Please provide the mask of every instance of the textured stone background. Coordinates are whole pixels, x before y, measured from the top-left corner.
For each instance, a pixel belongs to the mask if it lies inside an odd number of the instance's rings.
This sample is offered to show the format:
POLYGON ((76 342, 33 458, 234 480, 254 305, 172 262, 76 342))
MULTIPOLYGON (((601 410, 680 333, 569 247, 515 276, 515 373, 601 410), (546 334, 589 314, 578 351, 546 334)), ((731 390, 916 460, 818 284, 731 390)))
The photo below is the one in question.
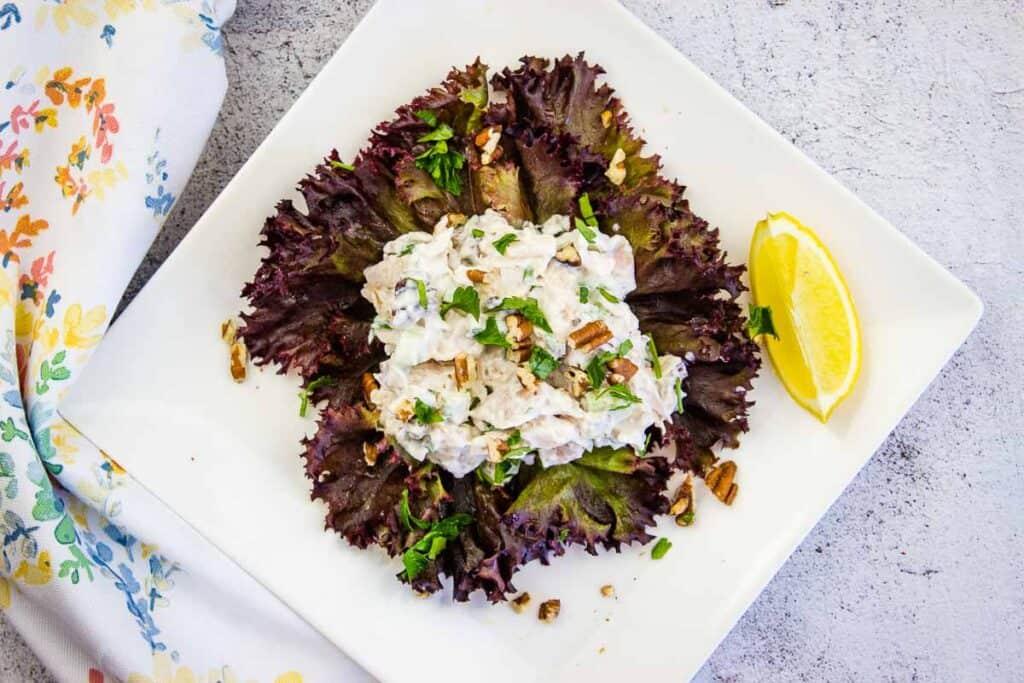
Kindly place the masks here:
MULTIPOLYGON (((978 330, 728 636, 698 676, 699 681, 889 680, 1024 680, 1024 351, 1024 305, 1024 0, 831 0, 756 0, 675 2, 627 0, 626 4, 681 51, 977 291, 988 307, 978 330)), ((190 184, 128 291, 129 298, 152 274, 346 36, 371 3, 330 0, 242 0, 226 31, 229 92, 217 125, 190 184)), ((0 617, 0 681, 49 680, 34 658, 0 617)))

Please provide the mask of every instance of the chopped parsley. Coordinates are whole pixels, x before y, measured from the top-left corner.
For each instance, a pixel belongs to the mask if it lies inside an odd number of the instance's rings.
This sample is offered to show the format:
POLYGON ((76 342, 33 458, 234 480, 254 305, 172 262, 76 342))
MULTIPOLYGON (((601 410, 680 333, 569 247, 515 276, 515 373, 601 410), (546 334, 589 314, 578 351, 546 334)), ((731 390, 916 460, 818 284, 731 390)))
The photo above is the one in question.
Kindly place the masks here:
POLYGON ((580 303, 587 303, 589 300, 589 289, 585 286, 581 286, 579 289, 579 299, 580 303))
POLYGON ((553 332, 536 299, 531 297, 505 297, 498 305, 488 310, 489 313, 501 310, 516 310, 524 317, 536 326, 546 332, 551 333, 553 332))
POLYGON ((568 538, 570 531, 568 527, 560 529, 558 536, 558 540, 563 543, 568 538))
POLYGON ((473 318, 479 320, 480 314, 480 302, 478 292, 471 286, 461 286, 454 291, 451 301, 442 302, 440 309, 440 314, 442 318, 453 308, 473 316, 473 318))
POLYGON ((602 296, 606 300, 611 303, 620 303, 620 299, 610 292, 610 291, 603 287, 597 287, 598 291, 602 296))
POLYGON ((522 280, 525 281, 530 278, 534 276, 534 270, 532 266, 528 266, 523 270, 522 280))
POLYGON ((465 513, 458 513, 432 523, 424 536, 403 553, 402 560, 405 571, 405 578, 410 581, 415 580, 427 567, 430 561, 435 560, 446 547, 448 542, 455 539, 463 529, 473 523, 473 518, 465 513))
POLYGON ((633 404, 641 403, 643 401, 631 392, 627 385, 623 384, 615 384, 607 387, 597 392, 596 398, 600 400, 605 398, 612 399, 613 403, 608 409, 611 411, 622 410, 633 404))
POLYGON ((682 513, 681 520, 685 526, 690 526, 693 522, 696 514, 692 511, 682 513))
POLYGON ((402 493, 399 509, 399 517, 402 524, 407 530, 411 531, 415 528, 425 530, 430 527, 430 523, 426 521, 422 520, 411 513, 409 502, 409 492, 406 488, 402 493))
POLYGON ((768 306, 762 306, 750 305, 749 310, 749 319, 747 323, 748 333, 751 338, 755 340, 758 336, 765 335, 770 335, 778 341, 779 337, 774 326, 771 308, 768 306))
POLYGON ((414 412, 416 420, 421 424, 426 425, 442 422, 444 418, 438 410, 423 401, 417 397, 415 401, 414 412))
POLYGON ((593 227, 597 227, 598 223, 594 214, 588 193, 583 193, 578 201, 581 216, 586 225, 593 227))
POLYGON ((518 241, 518 236, 513 233, 507 233, 492 243, 494 247, 500 254, 505 255, 508 248, 513 242, 518 241))
POLYGON ((684 412, 682 385, 682 378, 677 378, 674 385, 674 391, 676 399, 676 412, 680 413, 684 412))
POLYGON ((482 238, 485 234, 483 230, 476 228, 475 228, 471 230, 472 237, 477 238, 477 239, 482 238))
POLYGON ((331 167, 339 169, 350 172, 354 171, 354 166, 350 164, 345 163, 338 160, 330 160, 329 163, 331 167))
POLYGON ((651 558, 655 560, 659 560, 663 558, 672 547, 672 543, 666 538, 663 537, 658 539, 651 551, 651 558))
POLYGON ((530 371, 541 380, 545 380, 558 366, 558 361, 547 351, 539 346, 533 346, 529 360, 530 371))
POLYGON ((648 337, 647 344, 647 350, 651 361, 652 369, 656 379, 661 379, 662 375, 662 369, 659 356, 653 337, 648 337))
POLYGON ((510 348, 511 346, 503 333, 499 330, 495 316, 488 316, 484 329, 478 332, 474 335, 474 339, 482 345, 489 345, 498 346, 504 348, 510 348))
POLYGON ((411 243, 402 249, 398 256, 405 256, 411 254, 414 250, 417 245, 416 243, 411 243))
POLYGON ((521 430, 515 429, 506 441, 506 444, 511 448, 516 446, 522 442, 521 430))
POLYGON ((300 404, 299 413, 300 417, 305 417, 312 394, 317 389, 324 386, 329 386, 335 382, 334 378, 327 376, 320 376, 312 381, 298 393, 300 404))
POLYGON ((439 123, 435 114, 427 110, 417 111, 415 115, 434 129, 416 140, 421 143, 433 143, 428 149, 414 159, 416 167, 427 172, 439 188, 457 196, 462 192, 462 177, 460 171, 465 164, 465 157, 456 150, 449 149, 448 141, 454 137, 454 132, 448 124, 439 123))
POLYGON ((438 121, 435 113, 429 110, 420 110, 415 112, 415 116, 426 123, 432 128, 437 126, 438 121))
POLYGON ((416 285, 418 296, 418 302, 420 307, 426 309, 429 303, 427 295, 427 291, 425 283, 421 280, 415 279, 411 279, 416 285))

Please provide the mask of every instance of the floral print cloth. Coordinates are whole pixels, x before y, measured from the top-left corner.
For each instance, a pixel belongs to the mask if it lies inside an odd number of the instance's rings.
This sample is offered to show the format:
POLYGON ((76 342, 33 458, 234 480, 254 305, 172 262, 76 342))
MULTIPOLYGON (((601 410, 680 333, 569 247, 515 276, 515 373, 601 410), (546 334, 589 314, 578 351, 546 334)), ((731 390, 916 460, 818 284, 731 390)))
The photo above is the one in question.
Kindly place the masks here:
POLYGON ((174 683, 255 680, 282 683, 365 680, 365 674, 142 489, 114 460, 93 446, 57 415, 61 399, 101 338, 124 288, 182 189, 210 131, 226 89, 220 28, 234 10, 234 0, 0 0, 0 127, 0 608, 60 681, 114 681, 174 683))

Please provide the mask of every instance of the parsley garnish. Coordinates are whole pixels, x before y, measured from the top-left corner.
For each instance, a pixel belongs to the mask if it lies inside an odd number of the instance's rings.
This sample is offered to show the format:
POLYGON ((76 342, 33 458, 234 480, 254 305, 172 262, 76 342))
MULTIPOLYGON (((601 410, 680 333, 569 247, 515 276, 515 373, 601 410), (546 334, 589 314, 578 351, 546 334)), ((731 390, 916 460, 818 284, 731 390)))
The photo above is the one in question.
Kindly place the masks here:
POLYGON ((411 254, 417 245, 415 243, 411 243, 404 247, 403 250, 398 255, 403 256, 411 254))
POLYGON ((529 361, 530 369, 535 376, 544 381, 557 367, 558 361, 547 351, 539 346, 533 346, 529 361))
POLYGON ((540 310, 539 305, 536 299, 531 297, 505 297, 498 305, 488 310, 489 313, 501 310, 516 310, 536 326, 548 333, 552 333, 552 330, 542 311, 540 310))
POLYGON ((465 527, 473 523, 473 518, 465 513, 458 513, 432 523, 429 530, 420 540, 403 553, 402 559, 405 570, 405 578, 411 582, 420 575, 426 568, 429 562, 436 559, 445 548, 448 541, 454 540, 465 527))
POLYGON ((474 228, 476 229, 471 229, 471 233, 474 238, 482 238, 485 234, 483 230, 474 228))
POLYGON ((415 401, 414 412, 416 420, 421 424, 426 425, 442 422, 444 418, 437 409, 424 402, 418 396, 415 401))
POLYGON ((471 286, 461 286, 454 291, 451 301, 442 302, 440 309, 440 314, 442 318, 446 315, 448 311, 454 308, 473 316, 475 319, 479 320, 480 314, 480 305, 479 296, 476 290, 471 286))
POLYGON ((749 310, 749 319, 747 325, 749 335, 753 340, 762 335, 770 335, 778 341, 779 337, 773 323, 772 312, 770 306, 760 306, 750 305, 749 310))
POLYGON ((419 518, 411 513, 409 502, 409 492, 406 488, 402 493, 399 510, 399 518, 403 525, 407 530, 412 531, 414 527, 423 530, 430 528, 430 523, 419 518))
POLYGON ((650 358, 653 371, 656 379, 661 379, 662 375, 662 369, 659 356, 654 342, 653 337, 648 337, 647 344, 647 350, 650 358))
POLYGON ((506 444, 511 448, 517 446, 522 440, 521 430, 516 430, 512 432, 512 433, 506 441, 506 444))
POLYGON ((614 304, 616 303, 620 303, 620 299, 610 292, 610 291, 603 287, 598 287, 598 292, 609 302, 614 304))
POLYGON ((689 512, 686 512, 681 515, 681 519, 684 525, 687 526, 691 525, 693 522, 696 514, 692 511, 689 512))
POLYGON ((423 281, 416 279, 411 279, 416 285, 418 296, 418 302, 420 307, 426 309, 428 306, 428 300, 426 286, 423 281))
POLYGON ((432 146, 414 159, 416 167, 429 173, 438 187, 455 195, 462 194, 462 178, 459 172, 465 164, 465 157, 457 151, 449 149, 448 141, 454 137, 454 132, 448 124, 438 122, 435 114, 427 110, 417 111, 415 115, 434 129, 416 140, 421 143, 433 142, 432 146))
POLYGON ((298 393, 300 404, 299 413, 300 417, 305 417, 312 394, 317 389, 324 386, 329 386, 335 382, 334 378, 327 376, 320 376, 312 381, 298 393))
POLYGON ((657 540, 651 552, 651 558, 655 560, 659 560, 663 558, 672 547, 672 543, 666 538, 662 537, 657 540))
POLYGON ((534 276, 534 270, 532 266, 528 266, 523 270, 522 280, 525 281, 530 278, 534 276))
POLYGON ((510 349, 511 345, 505 337, 505 336, 498 328, 495 316, 488 316, 484 329, 474 335, 474 339, 482 345, 492 345, 510 349))
POLYGON ((587 303, 589 300, 589 289, 585 286, 581 286, 579 289, 579 299, 580 303, 587 303))
POLYGON ((684 413, 682 385, 682 378, 677 378, 674 385, 674 391, 676 399, 676 412, 680 413, 684 413))
POLYGON ((437 118, 435 113, 429 110, 420 110, 415 112, 415 116, 426 123, 432 128, 437 126, 437 118))
POLYGON ((492 243, 494 247, 500 254, 505 255, 508 247, 512 242, 518 241, 518 237, 513 233, 507 233, 492 243))
POLYGON ((354 166, 350 164, 345 163, 338 160, 330 160, 329 163, 331 167, 339 169, 350 172, 354 171, 354 166))

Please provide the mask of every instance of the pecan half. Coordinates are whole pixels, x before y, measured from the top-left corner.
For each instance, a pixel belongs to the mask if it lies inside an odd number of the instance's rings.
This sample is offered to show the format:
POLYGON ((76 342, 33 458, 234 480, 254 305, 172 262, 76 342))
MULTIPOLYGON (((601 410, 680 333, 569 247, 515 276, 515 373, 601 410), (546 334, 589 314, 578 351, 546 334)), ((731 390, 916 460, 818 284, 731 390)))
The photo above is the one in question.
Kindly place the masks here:
POLYGON ((738 486, 733 480, 737 471, 737 465, 730 460, 713 467, 705 474, 705 483, 719 500, 730 506, 738 493, 738 486))
POLYGON ((614 337, 603 321, 598 320, 590 322, 574 331, 570 333, 567 340, 570 348, 578 349, 585 352, 591 351, 610 340, 614 337))
POLYGON ((234 319, 227 319, 221 325, 221 337, 226 343, 231 344, 235 341, 237 332, 237 327, 234 319))
POLYGON ((467 278, 472 282, 476 284, 479 284, 484 282, 486 278, 486 272, 482 270, 476 269, 470 269, 466 271, 467 278))

